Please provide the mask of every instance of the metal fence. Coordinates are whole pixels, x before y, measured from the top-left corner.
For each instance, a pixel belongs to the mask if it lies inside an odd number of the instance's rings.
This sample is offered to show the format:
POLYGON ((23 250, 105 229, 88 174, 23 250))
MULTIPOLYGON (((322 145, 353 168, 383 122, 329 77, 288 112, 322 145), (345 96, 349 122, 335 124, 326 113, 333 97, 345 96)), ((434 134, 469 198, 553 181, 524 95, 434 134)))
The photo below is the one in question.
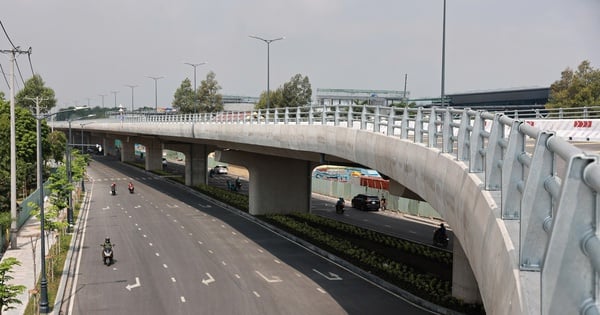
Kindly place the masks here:
POLYGON ((540 272, 541 314, 600 314, 597 304, 600 288, 597 273, 600 269, 600 239, 598 235, 600 176, 599 156, 588 154, 556 136, 553 131, 542 131, 520 120, 526 117, 587 118, 600 116, 599 107, 583 108, 578 111, 548 110, 529 113, 493 113, 468 109, 436 108, 407 108, 343 105, 321 105, 305 107, 249 111, 174 115, 137 115, 113 116, 113 121, 123 123, 194 123, 217 124, 297 124, 324 125, 365 130, 412 141, 454 156, 467 164, 469 172, 483 174, 485 190, 501 192, 501 219, 506 220, 519 220, 519 266, 522 271, 540 272), (526 149, 526 143, 532 144, 531 149, 526 149))

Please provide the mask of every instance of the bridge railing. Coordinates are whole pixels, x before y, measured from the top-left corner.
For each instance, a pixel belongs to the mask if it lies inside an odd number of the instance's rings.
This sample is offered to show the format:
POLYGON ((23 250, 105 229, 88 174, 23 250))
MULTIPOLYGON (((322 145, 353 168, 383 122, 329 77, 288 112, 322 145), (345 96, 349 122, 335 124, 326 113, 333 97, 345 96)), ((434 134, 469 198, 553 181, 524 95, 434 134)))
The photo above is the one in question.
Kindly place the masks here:
POLYGON ((500 192, 500 218, 504 220, 519 220, 520 231, 518 236, 519 268, 524 272, 540 272, 540 313, 545 314, 600 314, 599 307, 600 284, 597 273, 600 269, 600 241, 598 228, 600 221, 600 173, 599 156, 587 154, 560 138, 552 130, 540 130, 519 119, 530 117, 583 118, 600 117, 600 107, 583 108, 579 111, 553 110, 507 113, 494 113, 466 109, 438 108, 403 108, 360 105, 315 105, 295 108, 176 115, 135 115, 113 116, 114 120, 124 123, 192 123, 215 124, 292 124, 326 125, 364 130, 412 141, 454 156, 468 165, 469 172, 483 174, 485 190, 500 192))

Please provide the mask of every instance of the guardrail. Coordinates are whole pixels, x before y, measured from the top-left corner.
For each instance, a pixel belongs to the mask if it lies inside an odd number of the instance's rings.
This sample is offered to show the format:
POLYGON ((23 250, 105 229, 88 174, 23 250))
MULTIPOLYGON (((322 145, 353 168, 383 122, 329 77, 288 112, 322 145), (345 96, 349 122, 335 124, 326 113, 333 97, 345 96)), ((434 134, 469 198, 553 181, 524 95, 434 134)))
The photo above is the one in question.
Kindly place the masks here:
MULTIPOLYGON (((540 314, 600 314, 597 304, 600 285, 597 274, 600 269, 599 209, 600 175, 599 156, 587 154, 559 137, 552 131, 542 131, 520 119, 527 116, 520 112, 511 118, 509 114, 449 108, 402 108, 343 105, 321 106, 249 111, 172 115, 115 115, 111 121, 125 123, 184 123, 217 124, 295 124, 324 125, 365 130, 411 141, 455 156, 457 160, 467 162, 469 172, 484 174, 484 188, 489 191, 501 191, 501 219, 506 220, 519 220, 519 268, 523 271, 540 272, 540 314), (526 143, 533 143, 533 149, 526 150, 526 143)), ((579 112, 584 117, 600 115, 597 107, 579 112)), ((563 117, 568 114, 564 109, 556 112, 548 110, 545 115, 563 117)))

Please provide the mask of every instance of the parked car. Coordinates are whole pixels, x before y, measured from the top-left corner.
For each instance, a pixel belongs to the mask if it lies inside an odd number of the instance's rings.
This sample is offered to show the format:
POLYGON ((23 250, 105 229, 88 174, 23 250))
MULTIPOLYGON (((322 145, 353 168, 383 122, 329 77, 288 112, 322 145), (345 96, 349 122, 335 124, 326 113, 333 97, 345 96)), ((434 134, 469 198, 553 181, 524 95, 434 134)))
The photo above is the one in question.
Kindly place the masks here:
POLYGON ((363 211, 367 211, 371 210, 378 211, 380 207, 380 201, 378 196, 371 196, 363 194, 359 194, 352 198, 351 203, 352 207, 363 211))
POLYGON ((228 167, 224 165, 216 165, 213 169, 215 174, 228 174, 228 167))

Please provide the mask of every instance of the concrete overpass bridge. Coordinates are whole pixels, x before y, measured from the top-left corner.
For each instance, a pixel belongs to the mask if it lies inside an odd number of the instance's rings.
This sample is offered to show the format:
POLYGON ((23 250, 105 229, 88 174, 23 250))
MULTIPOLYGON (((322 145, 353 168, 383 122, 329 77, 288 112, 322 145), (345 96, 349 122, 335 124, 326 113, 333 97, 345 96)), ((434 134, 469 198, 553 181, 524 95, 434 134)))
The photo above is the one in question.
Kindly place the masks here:
MULTIPOLYGON (((193 185, 207 182, 207 153, 216 151, 217 159, 247 167, 250 173, 250 214, 275 212, 310 211, 310 179, 312 169, 319 164, 356 163, 378 170, 392 178, 390 192, 395 195, 417 194, 434 207, 452 227, 454 232, 453 295, 468 301, 482 300, 488 314, 600 314, 598 306, 599 283, 596 271, 600 269, 600 241, 598 237, 600 170, 597 155, 589 155, 557 136, 555 131, 537 129, 534 123, 487 112, 444 108, 412 109, 342 106, 320 106, 246 113, 234 112, 211 114, 147 116, 139 115, 120 116, 86 125, 84 131, 89 143, 102 143, 106 153, 115 153, 115 139, 121 139, 120 157, 125 161, 134 159, 134 146, 137 142, 146 146, 146 169, 160 169, 163 149, 175 150, 186 154, 186 184, 193 185)), ((55 122, 53 127, 66 130, 67 123, 55 122)))

